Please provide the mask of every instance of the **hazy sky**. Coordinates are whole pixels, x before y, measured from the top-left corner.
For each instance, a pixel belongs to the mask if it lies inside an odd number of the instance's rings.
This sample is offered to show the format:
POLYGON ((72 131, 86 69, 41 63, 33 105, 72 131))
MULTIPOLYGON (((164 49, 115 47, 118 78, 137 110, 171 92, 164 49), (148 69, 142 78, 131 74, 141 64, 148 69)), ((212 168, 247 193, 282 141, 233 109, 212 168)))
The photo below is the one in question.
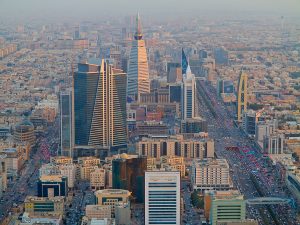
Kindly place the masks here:
POLYGON ((100 18, 107 15, 118 16, 122 16, 131 14, 135 14, 139 10, 143 15, 152 16, 150 15, 161 16, 172 16, 176 17, 177 14, 186 15, 195 15, 223 13, 241 14, 245 12, 261 14, 265 13, 272 14, 272 13, 287 16, 292 16, 300 14, 300 0, 0 0, 0 14, 2 18, 18 19, 43 18, 76 18, 79 20, 83 19, 100 18))

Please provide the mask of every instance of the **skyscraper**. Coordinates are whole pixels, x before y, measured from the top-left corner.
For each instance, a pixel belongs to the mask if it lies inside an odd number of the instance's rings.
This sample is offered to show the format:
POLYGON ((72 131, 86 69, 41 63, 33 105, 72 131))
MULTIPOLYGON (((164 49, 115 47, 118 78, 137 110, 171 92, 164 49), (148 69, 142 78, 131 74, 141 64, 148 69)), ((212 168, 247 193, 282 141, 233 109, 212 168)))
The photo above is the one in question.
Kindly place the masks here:
POLYGON ((127 143, 126 136, 126 74, 121 70, 113 68, 109 63, 102 60, 100 65, 96 64, 82 63, 78 63, 78 71, 74 75, 74 102, 75 124, 75 145, 84 146, 94 146, 100 149, 109 149, 113 151, 122 148, 126 147, 127 143))
POLYGON ((196 102, 196 94, 195 96, 196 88, 195 76, 196 75, 192 74, 189 64, 189 63, 183 49, 182 50, 182 76, 181 97, 181 116, 182 120, 193 118, 197 115, 195 114, 196 102))
POLYGON ((147 54, 145 45, 145 41, 141 38, 143 37, 142 32, 140 19, 138 13, 136 20, 136 33, 135 33, 130 54, 127 84, 127 95, 134 99, 138 99, 141 93, 149 93, 150 91, 149 71, 148 64, 147 54))
POLYGON ((70 91, 60 92, 60 137, 61 145, 60 143, 61 151, 61 155, 66 156, 72 157, 73 138, 72 121, 72 92, 70 91))
POLYGON ((196 96, 195 94, 196 90, 196 86, 195 77, 188 68, 187 75, 186 73, 183 79, 182 90, 181 112, 182 112, 181 116, 183 120, 193 118, 196 116, 195 110, 196 108, 196 96))
POLYGON ((113 176, 112 174, 113 188, 116 189, 122 189, 129 190, 135 198, 136 202, 143 203, 144 201, 144 180, 145 172, 147 169, 147 157, 137 157, 125 154, 122 154, 122 158, 116 159, 112 161, 112 168, 113 176))
POLYGON ((247 110, 247 101, 248 97, 247 90, 247 85, 248 77, 246 73, 242 70, 240 73, 238 85, 238 90, 237 107, 237 119, 240 123, 242 121, 242 117, 244 111, 245 113, 247 110))
POLYGON ((167 82, 170 83, 174 83, 182 80, 182 74, 181 74, 182 72, 180 63, 172 62, 168 62, 167 65, 167 82))
POLYGON ((180 225, 180 172, 176 171, 159 171, 147 171, 145 174, 145 225, 149 225, 154 224, 158 225, 167 224, 180 225))

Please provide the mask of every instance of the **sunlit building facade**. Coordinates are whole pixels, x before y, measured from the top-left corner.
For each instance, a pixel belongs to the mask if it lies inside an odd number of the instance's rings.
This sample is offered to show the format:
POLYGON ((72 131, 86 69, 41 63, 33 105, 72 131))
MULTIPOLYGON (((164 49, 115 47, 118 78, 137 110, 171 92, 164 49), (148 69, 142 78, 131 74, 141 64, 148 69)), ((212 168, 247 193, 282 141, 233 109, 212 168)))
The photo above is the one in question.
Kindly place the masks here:
POLYGON ((132 44, 129 61, 129 65, 127 81, 127 96, 129 96, 133 99, 138 99, 140 94, 144 93, 148 93, 150 92, 149 69, 148 64, 147 53, 146 49, 145 42, 142 38, 143 37, 139 15, 138 14, 136 20, 137 24, 137 27, 132 44))

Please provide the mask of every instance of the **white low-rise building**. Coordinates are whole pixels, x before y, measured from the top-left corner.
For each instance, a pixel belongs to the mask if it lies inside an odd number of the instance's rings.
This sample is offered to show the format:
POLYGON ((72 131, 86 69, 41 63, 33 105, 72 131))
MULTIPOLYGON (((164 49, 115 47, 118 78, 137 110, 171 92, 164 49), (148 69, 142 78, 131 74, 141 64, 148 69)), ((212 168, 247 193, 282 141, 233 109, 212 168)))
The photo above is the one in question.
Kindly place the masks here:
POLYGON ((230 179, 230 176, 229 171, 230 173, 228 162, 224 159, 205 159, 203 160, 194 160, 192 164, 191 175, 191 179, 194 191, 195 190, 199 190, 203 192, 203 191, 208 190, 229 190, 232 186, 230 179))

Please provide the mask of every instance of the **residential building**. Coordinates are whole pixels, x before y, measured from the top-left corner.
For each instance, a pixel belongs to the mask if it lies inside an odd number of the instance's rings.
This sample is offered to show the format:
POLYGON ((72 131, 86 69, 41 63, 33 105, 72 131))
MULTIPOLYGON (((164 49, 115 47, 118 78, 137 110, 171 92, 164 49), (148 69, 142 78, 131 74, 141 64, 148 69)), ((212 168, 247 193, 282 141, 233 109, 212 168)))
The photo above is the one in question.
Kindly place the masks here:
POLYGON ((99 168, 100 163, 100 159, 99 158, 90 156, 91 157, 79 157, 78 160, 78 174, 80 179, 85 180, 90 180, 91 174, 91 172, 95 171, 98 167, 99 168))
POLYGON ((161 156, 159 159, 151 157, 147 157, 147 171, 158 170, 162 168, 163 169, 171 170, 180 172, 181 177, 185 177, 186 171, 186 166, 183 157, 175 156, 161 156))
POLYGON ((97 190, 104 189, 106 186, 106 175, 105 177, 106 172, 105 169, 101 168, 97 168, 92 172, 90 174, 90 186, 92 190, 97 190))
POLYGON ((148 138, 144 138, 137 143, 137 151, 140 155, 144 155, 149 157, 153 157, 158 159, 162 156, 180 156, 186 158, 201 158, 199 159, 208 158, 214 158, 214 141, 211 139, 200 139, 202 138, 186 139, 182 137, 184 136, 179 135, 177 136, 173 136, 169 137, 159 136, 155 137, 155 136, 148 138))
POLYGON ((191 180, 193 187, 194 190, 198 190, 202 192, 206 190, 229 190, 232 186, 230 179, 229 168, 229 166, 226 160, 227 159, 195 159, 193 162, 191 170, 191 180))
POLYGON ((34 128, 33 124, 29 121, 27 120, 23 120, 23 121, 19 123, 15 126, 14 133, 14 141, 18 143, 27 142, 32 146, 35 144, 36 136, 35 138, 34 128))
POLYGON ((50 159, 50 163, 59 164, 69 164, 73 163, 73 161, 72 157, 66 156, 54 156, 56 157, 51 157, 50 159))

